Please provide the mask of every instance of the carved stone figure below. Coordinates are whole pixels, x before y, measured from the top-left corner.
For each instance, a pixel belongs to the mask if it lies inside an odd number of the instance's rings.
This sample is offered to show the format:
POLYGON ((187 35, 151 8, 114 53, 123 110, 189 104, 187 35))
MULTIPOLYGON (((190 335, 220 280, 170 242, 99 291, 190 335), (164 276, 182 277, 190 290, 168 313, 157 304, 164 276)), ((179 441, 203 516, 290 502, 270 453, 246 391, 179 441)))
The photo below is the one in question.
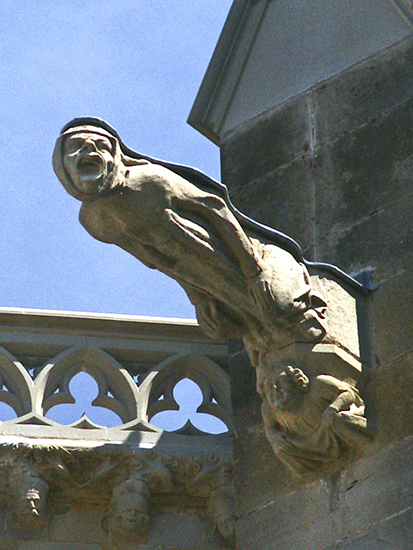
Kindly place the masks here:
POLYGON ((356 388, 331 376, 321 375, 309 379, 301 369, 288 366, 278 376, 275 381, 267 377, 263 379, 260 390, 263 400, 262 410, 267 437, 279 459, 294 473, 300 476, 316 470, 339 459, 347 449, 361 450, 372 441, 372 434, 368 428, 364 414, 364 404, 356 388))
POLYGON ((45 511, 47 498, 49 490, 48 483, 35 472, 26 468, 25 470, 12 476, 10 484, 10 497, 9 514, 11 526, 15 529, 29 532, 39 530, 45 524, 45 511))
POLYGON ((115 541, 119 539, 123 541, 128 541, 141 540, 147 536, 149 519, 148 510, 148 505, 149 491, 146 484, 139 479, 132 478, 125 481, 114 489, 111 502, 111 514, 109 518, 109 537, 115 541))
POLYGON ((248 235, 233 210, 222 196, 223 191, 208 178, 193 170, 151 160, 133 153, 121 141, 116 132, 104 123, 93 119, 77 119, 65 127, 57 142, 54 154, 54 169, 61 182, 69 193, 83 202, 80 214, 80 222, 93 237, 104 242, 117 244, 148 266, 160 270, 179 282, 195 306, 199 323, 206 333, 214 338, 247 337, 254 348, 260 349, 276 342, 291 341, 292 335, 306 341, 319 341, 327 331, 324 322, 325 301, 313 288, 307 268, 288 251, 273 244, 266 244, 248 235), (182 176, 183 171, 193 182, 182 176))

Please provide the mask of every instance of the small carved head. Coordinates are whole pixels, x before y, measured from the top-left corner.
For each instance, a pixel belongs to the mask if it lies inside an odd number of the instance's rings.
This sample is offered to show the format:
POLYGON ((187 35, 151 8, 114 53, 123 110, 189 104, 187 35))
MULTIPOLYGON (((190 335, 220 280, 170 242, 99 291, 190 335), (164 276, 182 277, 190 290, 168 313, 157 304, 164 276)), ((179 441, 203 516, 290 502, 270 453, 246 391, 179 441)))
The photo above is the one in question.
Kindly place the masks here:
POLYGON ((308 378, 302 370, 288 365, 279 375, 273 384, 267 380, 265 394, 270 404, 275 408, 284 410, 292 408, 299 403, 303 394, 309 391, 310 387, 310 382, 308 378))
POLYGON ((131 479, 124 482, 114 490, 111 502, 112 515, 117 519, 120 528, 126 533, 135 533, 141 535, 145 534, 147 530, 149 520, 148 509, 148 499, 149 493, 146 484, 137 479, 131 479))
POLYGON ((13 514, 16 522, 20 528, 31 530, 40 528, 44 523, 45 519, 44 515, 49 488, 47 483, 35 473, 26 470, 22 475, 18 476, 14 479, 14 487, 12 488, 13 508, 13 514))

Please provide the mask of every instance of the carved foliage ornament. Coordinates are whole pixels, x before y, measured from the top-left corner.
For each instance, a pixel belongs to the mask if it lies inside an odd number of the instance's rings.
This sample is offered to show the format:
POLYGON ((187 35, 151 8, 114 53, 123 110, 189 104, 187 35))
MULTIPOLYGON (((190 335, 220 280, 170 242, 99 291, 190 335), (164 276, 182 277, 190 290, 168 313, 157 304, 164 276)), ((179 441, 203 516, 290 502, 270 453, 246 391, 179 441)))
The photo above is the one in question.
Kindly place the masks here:
POLYGON ((201 497, 206 500, 217 531, 229 544, 233 543, 235 515, 232 497, 232 463, 227 454, 218 452, 191 452, 183 450, 172 452, 141 449, 137 451, 127 447, 117 450, 65 450, 57 448, 2 446, 0 450, 1 493, 4 497, 8 512, 8 529, 29 536, 43 527, 54 515, 48 504, 50 496, 54 503, 53 510, 59 510, 59 498, 64 497, 65 508, 97 500, 106 504, 108 515, 102 522, 102 527, 108 536, 127 541, 146 538, 150 517, 150 499, 158 493, 180 493, 201 497))

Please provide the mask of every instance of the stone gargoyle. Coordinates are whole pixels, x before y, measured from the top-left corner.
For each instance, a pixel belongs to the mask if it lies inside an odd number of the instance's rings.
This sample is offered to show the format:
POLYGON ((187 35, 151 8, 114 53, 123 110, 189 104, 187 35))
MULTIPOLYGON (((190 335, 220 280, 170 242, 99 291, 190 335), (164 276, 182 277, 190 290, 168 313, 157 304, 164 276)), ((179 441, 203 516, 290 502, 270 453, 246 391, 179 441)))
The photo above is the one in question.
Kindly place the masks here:
MULTIPOLYGON (((124 144, 115 130, 105 122, 94 118, 78 118, 66 125, 57 141, 53 157, 54 170, 67 192, 82 202, 79 218, 81 223, 92 236, 101 241, 118 245, 149 267, 157 269, 176 280, 184 289, 195 308, 199 324, 206 334, 213 338, 243 338, 253 366, 266 373, 277 352, 299 342, 313 345, 322 342, 335 343, 336 335, 347 332, 350 325, 353 331, 347 341, 339 342, 339 348, 349 350, 349 365, 358 351, 357 314, 349 321, 351 308, 344 299, 347 295, 336 282, 339 278, 347 288, 363 289, 359 283, 333 266, 306 262, 297 243, 285 235, 254 222, 235 209, 230 201, 226 187, 195 169, 158 160, 134 152, 124 144), (324 279, 329 286, 327 294, 335 296, 331 301, 344 315, 331 315, 327 326, 326 313, 330 306, 323 290, 324 279), (321 267, 335 276, 329 279, 319 276, 321 267), (336 323, 335 332, 331 328, 335 317, 344 319, 336 323)), ((349 424, 357 419, 349 416, 349 424)), ((280 445, 272 445, 276 453, 280 445)))
POLYGON ((321 295, 313 289, 307 269, 301 258, 297 258, 298 249, 291 251, 275 244, 267 244, 249 236, 242 225, 243 221, 225 198, 224 187, 196 170, 155 160, 134 153, 123 144, 116 132, 105 123, 95 119, 76 119, 65 127, 57 142, 53 159, 55 172, 67 191, 82 202, 80 222, 91 235, 100 241, 116 244, 132 254, 147 266, 160 270, 180 283, 195 307, 199 324, 208 335, 214 338, 248 338, 261 348, 264 341, 285 340, 289 333, 297 333, 306 341, 318 341, 326 332, 324 317, 325 303, 321 295))

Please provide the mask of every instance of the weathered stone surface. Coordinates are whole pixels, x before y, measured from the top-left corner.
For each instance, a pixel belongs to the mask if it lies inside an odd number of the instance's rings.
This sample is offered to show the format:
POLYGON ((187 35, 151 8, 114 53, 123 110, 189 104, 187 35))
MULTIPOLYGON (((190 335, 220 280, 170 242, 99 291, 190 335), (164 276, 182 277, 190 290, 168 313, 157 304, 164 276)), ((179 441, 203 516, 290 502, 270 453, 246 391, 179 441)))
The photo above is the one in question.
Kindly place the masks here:
POLYGON ((410 267, 411 263, 411 253, 413 242, 413 234, 410 223, 413 213, 413 198, 409 198, 391 206, 379 213, 370 216, 349 228, 338 232, 327 240, 322 241, 318 247, 318 257, 324 259, 329 258, 333 263, 350 272, 355 273, 368 266, 372 266, 374 270, 373 275, 376 284, 410 267))
POLYGON ((286 103, 274 114, 265 115, 259 118, 259 125, 254 121, 241 127, 233 137, 229 137, 222 142, 221 152, 223 181, 230 186, 231 191, 241 188, 251 182, 305 154, 310 147, 311 130, 307 96, 303 95, 286 103), (241 150, 249 153, 245 155, 240 155, 241 150))
POLYGON ((256 510, 252 522, 249 515, 238 521, 237 541, 239 550, 260 550, 264 549, 291 550, 313 550, 325 547, 337 539, 337 533, 333 518, 330 512, 330 499, 328 485, 324 482, 317 483, 308 485, 305 489, 288 495, 256 510))
POLYGON ((68 508, 66 512, 65 506, 56 512, 53 516, 48 529, 48 537, 50 540, 57 541, 61 544, 69 542, 87 544, 106 542, 107 536, 102 527, 102 521, 107 515, 107 510, 105 506, 95 505, 89 506, 76 506, 68 508))
MULTIPOLYGON (((367 265, 376 264, 378 277, 387 277, 396 268, 395 261, 385 269, 386 258, 392 259, 392 250, 399 249, 399 240, 403 246, 397 260, 407 263, 406 256, 411 245, 407 220, 411 216, 408 211, 396 230, 393 225, 404 213, 387 212, 389 207, 403 209, 399 203, 411 195, 412 164, 411 157, 412 129, 411 70, 413 46, 409 40, 356 67, 316 88, 311 92, 320 103, 312 114, 316 125, 312 153, 299 154, 288 160, 289 164, 282 168, 267 155, 267 170, 259 176, 251 173, 243 184, 244 190, 239 188, 237 174, 228 173, 226 181, 238 207, 250 215, 293 235, 311 257, 338 265, 347 271, 356 272, 367 265), (314 198, 312 212, 308 210, 310 192, 314 198), (307 167, 301 174, 297 167, 303 163, 307 167), (369 232, 369 222, 378 216, 377 220, 369 232), (292 231, 288 229, 288 217, 293 220, 292 231), (401 84, 400 95, 392 93, 401 84), (265 204, 257 199, 265 194, 265 204), (343 101, 348 107, 343 116, 343 101), (370 79, 372 71, 376 76, 376 81, 370 79), (381 90, 381 83, 386 83, 386 90, 381 90), (396 234, 402 234, 401 239, 394 240, 396 234), (329 127, 328 131, 321 128, 324 123, 329 127), (374 242, 373 257, 369 251, 374 242), (334 118, 326 124, 328 116, 334 118)), ((271 141, 270 135, 260 132, 261 120, 256 120, 248 130, 242 129, 228 140, 229 153, 224 142, 222 150, 223 163, 240 166, 245 158, 256 159, 271 141), (248 149, 247 135, 256 135, 256 146, 252 155, 248 149)), ((267 114, 263 126, 284 116, 283 109, 289 112, 287 104, 267 114)), ((296 114, 299 119, 304 112, 301 107, 296 114)))
MULTIPOLYGON (((339 343, 340 347, 346 350, 355 357, 360 358, 360 342, 365 340, 365 334, 360 334, 359 321, 360 308, 362 307, 364 301, 361 296, 355 297, 339 283, 331 278, 321 277, 318 280, 321 290, 328 304, 328 311, 326 310, 328 320, 329 334, 332 340, 339 343)), ((347 361, 350 362, 350 357, 347 361)))
POLYGON ((367 528, 405 511, 413 506, 413 480, 411 474, 411 467, 413 452, 413 439, 409 438, 403 442, 393 445, 385 450, 355 464, 346 470, 342 475, 339 487, 339 502, 342 530, 342 537, 361 532, 367 528))
POLYGON ((373 58, 357 65, 338 76, 327 81, 320 86, 315 87, 311 93, 314 107, 315 134, 319 146, 334 140, 382 115, 391 109, 411 99, 412 95, 413 73, 413 40, 409 38, 384 51, 373 58))
POLYGON ((257 221, 287 234, 295 240, 299 240, 299 244, 303 248, 306 258, 313 259, 312 251, 315 236, 313 230, 315 221, 314 216, 315 200, 314 193, 314 183, 312 179, 312 162, 307 154, 294 160, 276 169, 272 169, 264 175, 232 191, 231 195, 234 205, 257 221), (295 193, 290 193, 293 187, 295 193))
POLYGON ((411 462, 413 454, 413 439, 410 438, 362 460, 322 481, 313 483, 260 506, 256 506, 253 514, 245 512, 238 523, 238 543, 240 549, 250 550, 266 548, 273 548, 289 550, 358 549, 394 548, 400 550, 411 548, 408 525, 411 520, 413 507, 413 482, 411 474, 411 462), (379 544, 388 543, 388 547, 379 544))
MULTIPOLYGON (((402 265, 408 265, 412 240, 409 222, 411 211, 408 200, 411 194, 411 182, 413 171, 411 158, 412 126, 412 103, 409 101, 390 110, 376 120, 372 120, 324 147, 316 147, 314 160, 309 156, 297 159, 283 168, 270 167, 266 174, 257 179, 253 179, 241 189, 237 188, 236 180, 230 177, 227 181, 233 193, 235 204, 251 216, 290 234, 302 245, 308 257, 339 265, 346 271, 355 273, 369 265, 377 265, 376 276, 379 280, 389 276, 402 265), (394 234, 401 237, 395 243, 394 234), (395 221, 400 225, 394 229, 395 221), (265 193, 266 201, 261 200, 265 193)), ((238 152, 242 159, 248 156, 243 148, 241 133, 238 152)), ((278 110, 271 115, 277 117, 278 110)))
POLYGON ((240 517, 249 514, 273 501, 276 496, 288 493, 296 489, 299 484, 292 477, 286 468, 275 456, 265 435, 263 428, 258 429, 251 429, 246 433, 240 434, 234 442, 234 482, 236 494, 244 496, 236 499, 237 510, 240 517))
POLYGON ((412 544, 411 529, 413 514, 412 507, 396 515, 378 523, 369 529, 360 534, 350 537, 346 537, 333 546, 328 547, 326 550, 410 550, 412 544))
POLYGON ((17 550, 22 550, 101 550, 101 546, 97 544, 81 543, 66 543, 47 541, 25 541, 23 540, 18 542, 17 550))
POLYGON ((372 296, 372 310, 373 322, 372 327, 375 343, 375 361, 378 366, 385 366, 399 358, 408 354, 412 351, 413 347, 411 336, 413 321, 413 276, 411 270, 401 270, 398 274, 382 282, 372 296))
POLYGON ((222 548, 222 544, 212 536, 213 525, 205 516, 194 510, 185 512, 172 509, 167 509, 155 515, 151 528, 150 547, 172 549, 176 548, 189 549, 209 549, 213 550, 222 548))
POLYGON ((411 195, 412 162, 411 157, 413 102, 410 101, 378 119, 353 131, 332 144, 317 150, 319 174, 315 189, 316 199, 317 242, 330 239, 335 235, 348 231, 355 225, 373 217, 411 195))
POLYGON ((411 398, 413 386, 413 353, 411 352, 377 370, 372 377, 368 390, 369 401, 374 409, 376 417, 376 421, 380 427, 378 443, 385 444, 413 434, 413 409, 411 405, 411 398))

